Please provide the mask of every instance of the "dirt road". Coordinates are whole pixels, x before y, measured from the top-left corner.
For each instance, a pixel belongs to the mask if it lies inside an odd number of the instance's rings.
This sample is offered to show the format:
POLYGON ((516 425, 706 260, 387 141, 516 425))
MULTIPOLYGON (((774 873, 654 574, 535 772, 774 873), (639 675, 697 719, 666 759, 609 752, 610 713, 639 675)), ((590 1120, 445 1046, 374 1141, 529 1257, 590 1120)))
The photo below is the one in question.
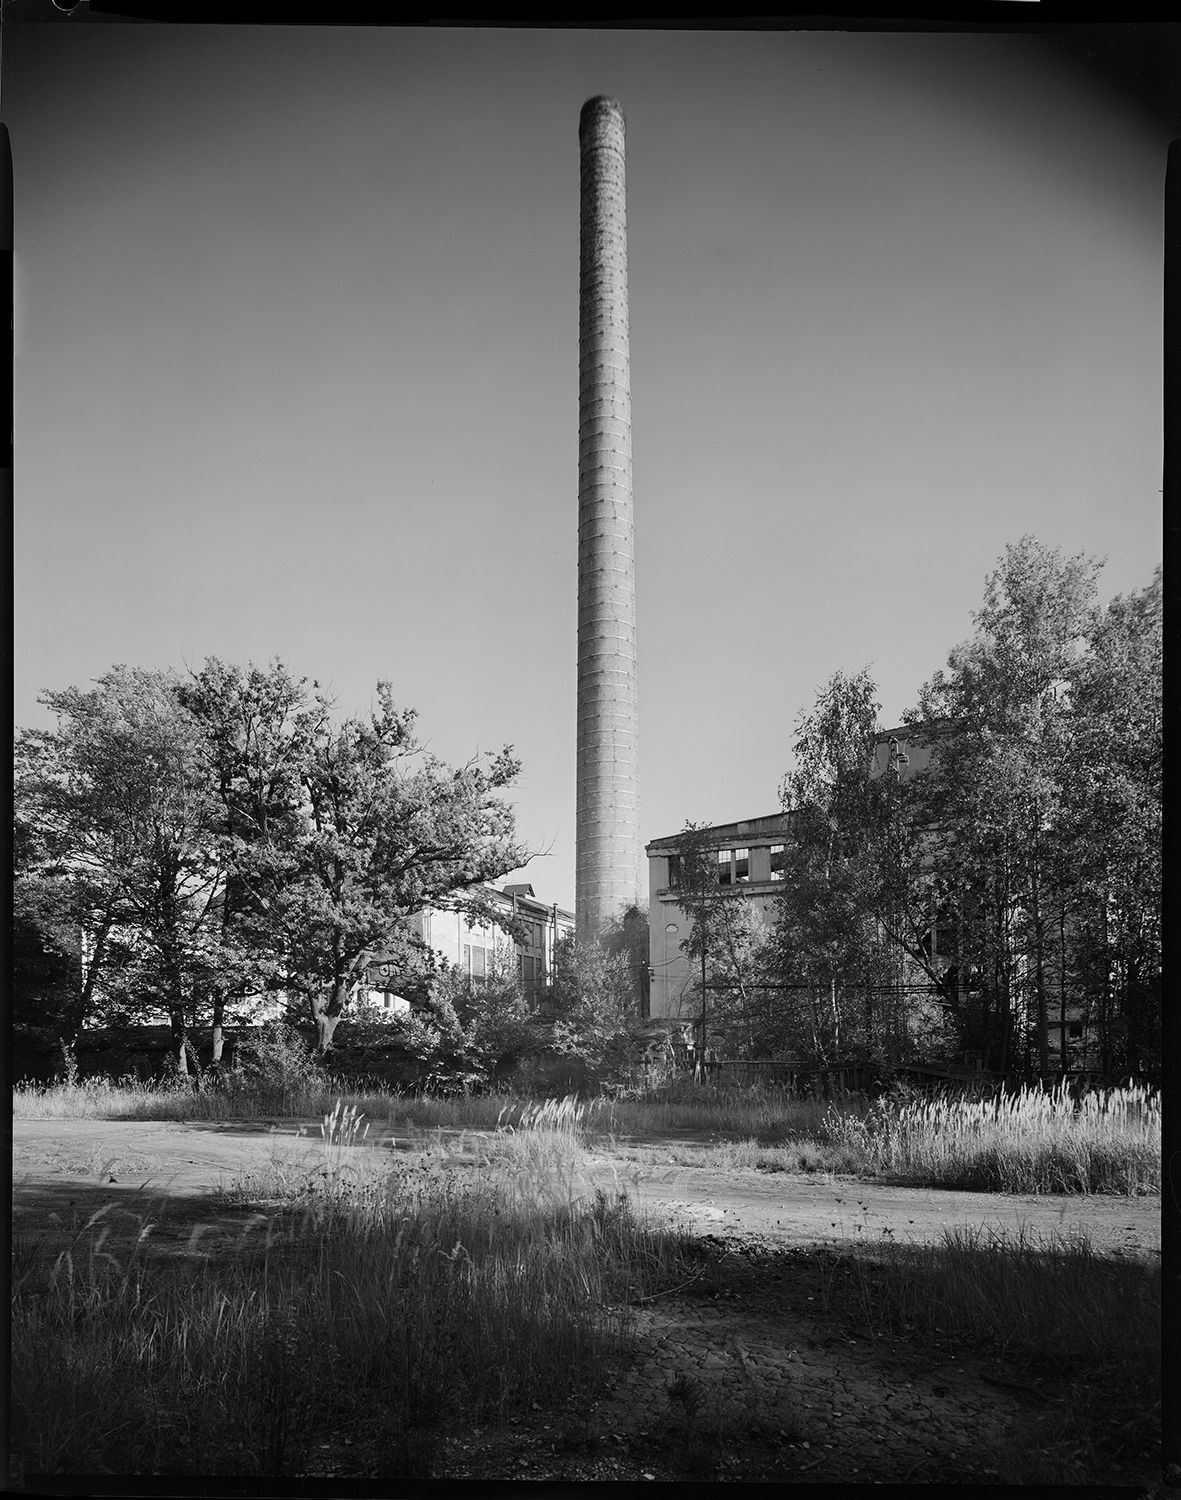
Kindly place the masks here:
MULTIPOLYGON (((579 1192, 625 1193, 650 1213, 710 1238, 707 1274, 634 1310, 635 1355, 613 1388, 558 1414, 536 1410, 497 1426, 447 1434, 431 1467, 438 1479, 616 1481, 707 1479, 839 1484, 874 1482, 968 1484, 1076 1482, 1072 1444, 1057 1436, 1068 1397, 972 1349, 874 1336, 827 1307, 823 1268, 808 1247, 938 1240, 944 1229, 962 1225, 1043 1236, 1083 1231, 1104 1254, 1150 1259, 1160 1253, 1160 1200, 992 1195, 892 1187, 853 1179, 676 1166, 694 1143, 665 1141, 587 1161, 569 1185, 579 1192)), ((153 1253, 206 1256, 228 1247, 269 1214, 264 1185, 278 1172, 295 1184, 325 1166, 318 1122, 260 1121, 223 1124, 21 1120, 13 1124, 14 1231, 52 1252, 76 1236, 96 1212, 115 1243, 151 1218, 153 1253), (260 1192, 230 1209, 218 1191, 252 1177, 260 1192)), ((381 1170, 393 1152, 435 1143, 458 1171, 477 1166, 482 1150, 475 1132, 393 1136, 387 1129, 350 1153, 357 1168, 381 1170)), ((308 1474, 328 1482, 386 1472, 387 1453, 377 1440, 372 1450, 325 1430, 308 1474)), ((1159 1457, 1136 1451, 1080 1478, 1146 1488, 1160 1482, 1159 1457)))
MULTIPOLYGON (((747 1169, 722 1171, 661 1163, 659 1148, 653 1148, 653 1160, 640 1162, 593 1158, 573 1182, 576 1189, 626 1191, 636 1204, 704 1234, 757 1236, 772 1244, 796 1245, 883 1240, 930 1242, 940 1239, 944 1229, 964 1225, 1044 1236, 1085 1232, 1097 1249, 1113 1254, 1160 1254, 1160 1199, 1000 1195, 890 1186, 828 1175, 776 1174, 747 1169)), ((14 1211, 17 1225, 31 1217, 41 1220, 53 1206, 160 1201, 193 1217, 209 1210, 214 1193, 243 1177, 276 1169, 297 1175, 319 1169, 323 1150, 318 1121, 261 1121, 220 1123, 18 1119, 13 1124, 14 1211)), ((360 1165, 379 1167, 386 1151, 440 1141, 458 1164, 478 1157, 477 1133, 429 1133, 413 1138, 379 1129, 351 1153, 360 1165)))

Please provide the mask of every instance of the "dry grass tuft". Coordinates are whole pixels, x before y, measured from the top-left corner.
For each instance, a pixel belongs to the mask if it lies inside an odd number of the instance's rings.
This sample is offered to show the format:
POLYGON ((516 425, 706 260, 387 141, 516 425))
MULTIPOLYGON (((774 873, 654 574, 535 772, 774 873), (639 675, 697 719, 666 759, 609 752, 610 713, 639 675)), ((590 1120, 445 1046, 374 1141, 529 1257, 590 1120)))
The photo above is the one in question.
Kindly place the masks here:
POLYGON ((458 1172, 440 1150, 412 1159, 351 1151, 365 1133, 360 1111, 339 1104, 324 1115, 322 1166, 308 1176, 241 1185, 246 1199, 263 1187, 273 1203, 266 1236, 254 1234, 235 1253, 178 1270, 145 1255, 143 1232, 122 1258, 110 1252, 99 1214, 49 1266, 33 1244, 21 1247, 12 1289, 12 1448, 24 1472, 291 1475, 303 1472, 320 1444, 369 1444, 365 1470, 402 1477, 428 1477, 444 1422, 481 1422, 601 1384, 627 1344, 630 1297, 676 1278, 683 1242, 638 1220, 625 1197, 578 1202, 519 1164, 458 1172))

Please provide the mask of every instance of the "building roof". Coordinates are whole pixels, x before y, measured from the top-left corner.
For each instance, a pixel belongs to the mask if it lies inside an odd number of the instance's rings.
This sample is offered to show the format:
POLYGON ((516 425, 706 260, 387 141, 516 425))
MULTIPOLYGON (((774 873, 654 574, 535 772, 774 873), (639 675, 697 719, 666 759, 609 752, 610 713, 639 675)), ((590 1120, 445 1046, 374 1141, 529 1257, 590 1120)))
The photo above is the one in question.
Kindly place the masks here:
MULTIPOLYGON (((783 811, 756 818, 702 828, 694 831, 709 842, 723 846, 728 843, 740 843, 744 840, 759 840, 773 837, 786 831, 789 815, 783 811)), ((661 837, 648 842, 645 850, 649 855, 670 849, 675 851, 684 837, 683 832, 661 837)))
POLYGON ((508 885, 502 888, 492 887, 483 887, 485 893, 502 900, 511 905, 518 911, 525 911, 538 916, 549 917, 556 911, 558 917, 572 924, 575 920, 574 913, 561 908, 555 903, 545 901, 535 896, 530 883, 508 885))

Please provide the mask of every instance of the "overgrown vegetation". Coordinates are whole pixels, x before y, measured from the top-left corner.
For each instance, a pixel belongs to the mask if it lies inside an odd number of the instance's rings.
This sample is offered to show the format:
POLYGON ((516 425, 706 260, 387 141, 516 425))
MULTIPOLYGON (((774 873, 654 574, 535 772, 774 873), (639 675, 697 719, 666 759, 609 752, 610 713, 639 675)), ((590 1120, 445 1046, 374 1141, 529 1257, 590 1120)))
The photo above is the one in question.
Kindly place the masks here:
MULTIPOLYGON (((446 1433, 529 1414, 541 1423, 569 1396, 582 1406, 630 1353, 630 1305, 698 1284, 713 1250, 638 1220, 625 1189, 587 1195, 577 1177, 586 1151, 617 1147, 619 1129, 643 1120, 645 1105, 632 1099, 376 1099, 333 1102, 320 1119, 321 1157, 314 1167, 277 1159, 222 1191, 216 1207, 254 1213, 236 1249, 203 1258, 182 1260, 155 1250, 156 1223, 105 1204, 55 1253, 19 1234, 14 1238, 12 1290, 12 1447, 17 1473, 313 1475, 324 1452, 352 1473, 403 1478, 441 1477, 446 1433), (362 1150, 381 1119, 422 1133, 414 1153, 362 1150)), ((1109 1464, 1151 1452, 1159 1430, 1160 1267, 1098 1256, 1084 1236, 1044 1239, 960 1229, 930 1247, 877 1242, 854 1253, 807 1252, 826 1313, 839 1314, 879 1341, 961 1349, 995 1359, 1045 1411, 1051 1424, 1015 1434, 1000 1475, 1009 1482, 1086 1483, 1109 1464)), ((719 1137, 698 1159, 759 1166, 801 1151, 796 1128, 863 1160, 970 1162, 982 1139, 1080 1138, 1148 1149, 1159 1130, 1159 1100, 1143 1091, 1114 1092, 1074 1109, 1062 1095, 1023 1095, 991 1105, 855 1100, 845 1109, 782 1099, 679 1091, 648 1108, 680 1128, 710 1120, 719 1137)), ((670 1412, 682 1420, 690 1469, 738 1465, 733 1446, 762 1434, 757 1383, 743 1416, 712 1419, 690 1377, 670 1389, 670 1412)), ((89 1092, 76 1082, 54 1090, 60 1108, 89 1092)), ((169 1096, 178 1109, 191 1109, 202 1094, 184 1087, 169 1096)), ((781 1410, 764 1435, 774 1448, 785 1440, 781 1410)), ((1091 1190, 1129 1191, 1110 1175, 1091 1190)), ((807 1423, 786 1433, 789 1443, 808 1436, 807 1423)), ((144 1088, 123 1103, 149 1102, 144 1088)))
MULTIPOLYGON (((663 1153, 684 1164, 770 1171, 823 1171, 886 1177, 896 1182, 1014 1193, 1159 1193, 1161 1178, 1161 1103, 1155 1091, 1137 1088, 1097 1091, 1076 1100, 1062 1087, 1046 1092, 1026 1089, 983 1100, 849 1095, 830 1103, 767 1091, 706 1088, 680 1082, 640 1098, 593 1097, 535 1101, 498 1093, 442 1098, 361 1091, 348 1093, 349 1104, 389 1131, 438 1129, 535 1134, 539 1128, 564 1140, 627 1156, 629 1139, 650 1145, 672 1135, 663 1153), (676 1144, 677 1132, 711 1135, 708 1143, 676 1144)), ((332 1108, 338 1094, 331 1074, 300 1071, 279 1037, 263 1071, 213 1088, 167 1087, 90 1080, 14 1088, 13 1115, 26 1118, 235 1119, 259 1114, 314 1119, 332 1108)))
POLYGON ((893 734, 883 723, 870 670, 834 672, 797 720, 792 766, 780 787, 784 818, 777 892, 764 942, 749 930, 750 902, 719 886, 716 844, 687 824, 669 874, 694 930, 679 946, 691 961, 681 1000, 683 1017, 699 1021, 704 1001, 695 961, 707 950, 706 1030, 727 1056, 891 1063, 950 1061, 968 1052, 998 1076, 1030 1082, 1071 1067, 1116 1079, 1160 1081, 1163 725, 1163 625, 1161 573, 1141 589, 1099 604, 1097 560, 1063 555, 1028 536, 1008 547, 987 580, 970 638, 952 649, 893 734))
POLYGON ((381 1176, 347 1169, 344 1149, 359 1136, 360 1116, 342 1107, 325 1121, 325 1167, 314 1179, 280 1184, 290 1205, 234 1255, 180 1271, 149 1254, 152 1225, 144 1223, 126 1255, 113 1254, 105 1238, 109 1217, 100 1209, 50 1265, 28 1243, 15 1246, 12 1327, 12 1448, 25 1472, 286 1475, 306 1472, 323 1445, 351 1445, 363 1473, 429 1478, 445 1427, 545 1407, 601 1383, 627 1343, 627 1296, 674 1281, 682 1243, 635 1220, 626 1201, 599 1194, 590 1204, 573 1201, 542 1176, 521 1171, 521 1159, 476 1173, 457 1173, 436 1155, 396 1163, 381 1176))
POLYGON ((58 720, 55 729, 19 731, 15 748, 16 914, 49 949, 76 958, 80 982, 58 1002, 21 980, 16 1021, 72 1042, 79 1028, 100 1014, 127 1024, 166 1018, 172 1031, 176 1069, 190 1072, 194 1032, 209 1029, 218 1059, 225 1023, 251 1015, 281 992, 314 1026, 323 1051, 378 956, 398 963, 406 995, 428 984, 434 965, 430 952, 405 921, 431 902, 446 904, 471 893, 470 910, 479 909, 481 885, 522 865, 529 855, 516 840, 512 809, 502 796, 520 770, 510 748, 451 767, 427 751, 415 736, 415 711, 396 707, 390 683, 380 682, 370 714, 339 719, 319 684, 294 677, 281 662, 244 670, 212 658, 190 675, 114 666, 87 691, 72 687, 39 697, 58 720))
POLYGON ((1077 1192, 1130 1194, 1160 1191, 1161 1147, 1160 1095, 1140 1087, 1089 1093, 1076 1102, 1063 1086, 1047 1092, 1024 1089, 986 1101, 948 1100, 878 1101, 862 1118, 846 1113, 832 1115, 830 1133, 860 1143, 869 1169, 906 1181, 976 1190, 1021 1193, 1077 1192))

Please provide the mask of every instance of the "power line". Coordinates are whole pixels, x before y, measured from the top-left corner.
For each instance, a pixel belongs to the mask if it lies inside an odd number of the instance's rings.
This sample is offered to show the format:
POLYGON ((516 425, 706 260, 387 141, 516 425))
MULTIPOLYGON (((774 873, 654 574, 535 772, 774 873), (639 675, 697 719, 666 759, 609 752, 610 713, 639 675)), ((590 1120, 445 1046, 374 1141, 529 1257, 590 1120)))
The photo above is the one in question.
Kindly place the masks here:
MULTIPOLYGON (((735 991, 743 988, 747 989, 805 991, 828 988, 830 981, 819 981, 815 983, 791 983, 748 981, 743 983, 712 981, 705 984, 705 989, 721 991, 735 991)), ((912 983, 901 981, 885 984, 837 981, 837 988, 843 990, 860 990, 878 993, 890 993, 919 991, 943 993, 943 986, 931 983, 912 983)))

